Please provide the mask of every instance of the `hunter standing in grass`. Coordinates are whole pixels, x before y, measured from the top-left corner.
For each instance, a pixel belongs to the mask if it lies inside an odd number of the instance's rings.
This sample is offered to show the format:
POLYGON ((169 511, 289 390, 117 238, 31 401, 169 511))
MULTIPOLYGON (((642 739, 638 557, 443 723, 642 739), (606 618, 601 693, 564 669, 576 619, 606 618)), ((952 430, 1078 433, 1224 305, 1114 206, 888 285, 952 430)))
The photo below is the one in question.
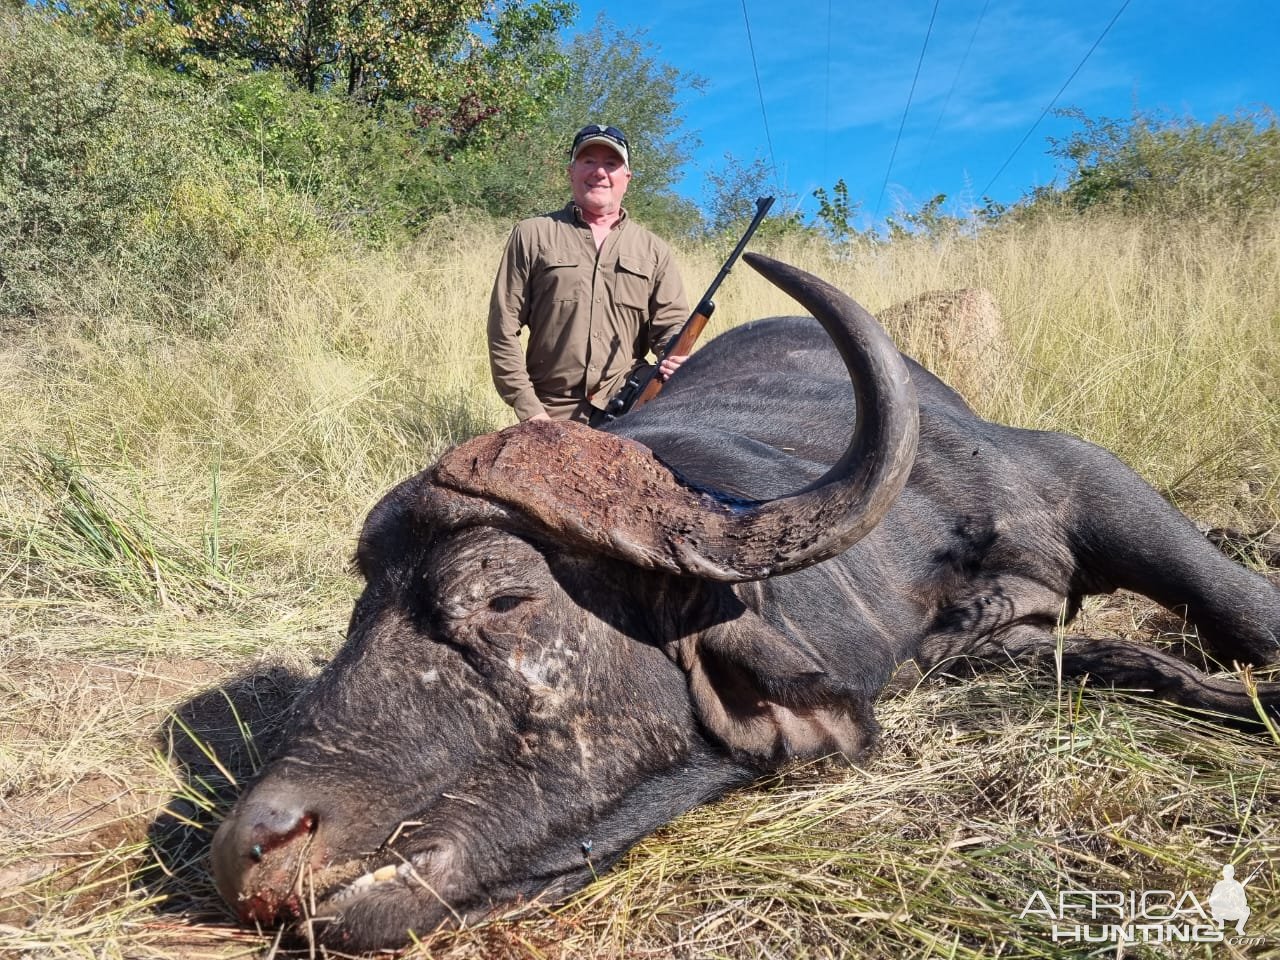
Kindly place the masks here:
MULTIPOLYGON (((596 409, 603 409, 634 368, 645 363, 650 351, 658 357, 688 317, 687 299, 668 244, 631 220, 621 204, 632 176, 629 146, 623 133, 613 126, 588 125, 575 134, 567 167, 573 198, 563 209, 518 222, 509 239, 494 283, 488 322, 489 357, 494 383, 503 400, 514 408, 519 419, 571 419, 586 423, 596 409), (525 325, 530 329, 527 349, 522 349, 518 334, 525 325)), ((664 359, 657 374, 665 381, 686 357, 664 359)))

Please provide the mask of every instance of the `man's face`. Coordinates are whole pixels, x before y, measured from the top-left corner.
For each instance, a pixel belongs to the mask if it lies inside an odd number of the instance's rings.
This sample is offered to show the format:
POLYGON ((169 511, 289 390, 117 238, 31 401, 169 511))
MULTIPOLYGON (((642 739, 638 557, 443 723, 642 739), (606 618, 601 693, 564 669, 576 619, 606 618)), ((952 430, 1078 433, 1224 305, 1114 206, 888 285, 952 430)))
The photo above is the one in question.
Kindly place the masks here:
POLYGON ((597 215, 607 215, 619 211, 632 174, 617 152, 601 144, 591 144, 583 149, 568 167, 574 200, 584 211, 597 215))

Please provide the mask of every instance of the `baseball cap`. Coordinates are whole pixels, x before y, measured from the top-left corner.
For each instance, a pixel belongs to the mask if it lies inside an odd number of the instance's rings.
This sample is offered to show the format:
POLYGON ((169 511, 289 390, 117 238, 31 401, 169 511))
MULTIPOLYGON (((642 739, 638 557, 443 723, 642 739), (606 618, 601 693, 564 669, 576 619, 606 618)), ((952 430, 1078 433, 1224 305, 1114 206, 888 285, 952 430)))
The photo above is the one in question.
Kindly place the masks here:
POLYGON ((629 166, 629 145, 626 137, 617 127, 595 124, 590 124, 578 131, 574 138, 570 152, 571 160, 575 160, 582 149, 591 144, 603 144, 618 153, 622 158, 625 165, 629 166))

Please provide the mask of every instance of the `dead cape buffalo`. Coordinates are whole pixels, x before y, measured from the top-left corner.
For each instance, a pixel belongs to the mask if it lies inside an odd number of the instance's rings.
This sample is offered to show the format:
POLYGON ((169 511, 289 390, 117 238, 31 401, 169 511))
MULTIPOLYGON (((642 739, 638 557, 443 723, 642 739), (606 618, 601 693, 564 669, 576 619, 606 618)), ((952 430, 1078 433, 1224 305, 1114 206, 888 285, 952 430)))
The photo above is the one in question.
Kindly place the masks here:
MULTIPOLYGON (((1120 640, 1055 639, 1055 626, 1089 594, 1128 588, 1185 613, 1221 662, 1272 662, 1280 651, 1280 590, 1220 554, 1148 485, 1107 452, 1071 436, 1008 428, 979 419, 943 382, 897 352, 872 316, 839 291, 788 265, 750 254, 749 262, 816 316, 767 319, 731 331, 703 348, 655 402, 598 433, 578 424, 530 422, 469 441, 387 494, 368 516, 356 552, 364 584, 342 649, 293 708, 281 746, 215 835, 212 858, 219 890, 244 923, 295 921, 322 943, 353 950, 405 944, 410 933, 479 916, 506 902, 573 891, 658 825, 796 758, 863 755, 876 739, 873 702, 902 664, 925 671, 959 658, 976 662, 1061 656, 1062 670, 1247 719, 1256 709, 1239 685, 1205 676, 1174 656, 1120 640)), ((1275 684, 1260 694, 1267 710, 1280 708, 1275 684)))

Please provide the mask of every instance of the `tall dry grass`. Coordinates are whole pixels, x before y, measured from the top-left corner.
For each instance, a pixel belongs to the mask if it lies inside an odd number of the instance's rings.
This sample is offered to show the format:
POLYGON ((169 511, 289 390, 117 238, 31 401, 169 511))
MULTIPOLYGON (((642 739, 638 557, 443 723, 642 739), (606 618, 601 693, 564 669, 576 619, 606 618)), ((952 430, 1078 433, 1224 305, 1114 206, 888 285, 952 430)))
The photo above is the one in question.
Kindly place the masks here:
MULTIPOLYGON (((114 504, 243 580, 248 591, 347 593, 344 561, 361 516, 387 486, 432 460, 448 444, 511 421, 488 382, 483 329, 489 286, 506 228, 486 222, 442 223, 409 252, 297 261, 283 257, 218 281, 205 294, 209 325, 200 331, 138 322, 107 301, 102 312, 47 324, 9 345, 1 358, 0 443, 6 452, 0 519, 17 554, 6 582, 9 594, 93 592, 93 575, 79 576, 70 560, 21 546, 40 541, 60 480, 30 476, 30 455, 60 457, 114 504)), ((791 243, 772 252, 829 279, 875 310, 930 289, 976 285, 991 290, 1006 319, 1015 368, 994 395, 975 398, 982 411, 1015 425, 1069 430, 1112 449, 1177 502, 1207 520, 1275 520, 1280 476, 1280 220, 1247 241, 1212 226, 1191 225, 1177 234, 1139 222, 1072 220, 934 242, 923 241, 837 254, 821 244, 791 243)), ((724 286, 712 333, 755 317, 796 311, 795 305, 744 266, 724 286)), ((724 251, 709 247, 680 251, 687 284, 695 294, 710 280, 724 251)))
MULTIPOLYGON (((166 802, 199 838, 221 802, 216 764, 204 786, 174 782, 172 728, 163 718, 233 672, 274 662, 303 675, 338 644, 355 588, 347 564, 361 519, 382 492, 462 438, 512 422, 489 385, 482 328, 490 284, 507 226, 480 221, 440 223, 408 252, 271 260, 210 281, 199 307, 167 322, 132 316, 110 283, 97 310, 10 333, 0 351, 0 879, 17 913, 0 903, 0 949, 41 956, 232 955, 270 943, 225 927, 196 846, 156 868, 155 815, 166 802)), ((1013 676, 959 688, 926 688, 884 705, 887 749, 866 771, 809 770, 695 813, 663 831, 569 906, 432 944, 445 956, 1056 956, 1064 952, 1034 920, 1016 920, 1027 890, 1072 885, 1208 884, 1224 858, 1255 866, 1280 858, 1276 748, 1109 697, 1073 697, 1034 677, 1013 676)), ((991 290, 1006 320, 1012 368, 991 394, 972 399, 985 414, 1028 427, 1069 430, 1111 448, 1195 517, 1218 524, 1280 521, 1280 218, 1244 239, 1216 227, 1098 219, 1040 223, 962 238, 841 251, 793 239, 769 251, 832 281, 875 311, 930 289, 978 285, 991 290)), ((712 330, 797 308, 744 266, 723 287, 712 330)), ((717 245, 677 251, 691 295, 705 287, 726 251, 717 245)), ((1280 936, 1280 886, 1270 870, 1253 887, 1260 928, 1280 936)), ((1150 634, 1148 609, 1107 628, 1150 634)), ((220 727, 224 740, 242 733, 239 720, 220 727)))

